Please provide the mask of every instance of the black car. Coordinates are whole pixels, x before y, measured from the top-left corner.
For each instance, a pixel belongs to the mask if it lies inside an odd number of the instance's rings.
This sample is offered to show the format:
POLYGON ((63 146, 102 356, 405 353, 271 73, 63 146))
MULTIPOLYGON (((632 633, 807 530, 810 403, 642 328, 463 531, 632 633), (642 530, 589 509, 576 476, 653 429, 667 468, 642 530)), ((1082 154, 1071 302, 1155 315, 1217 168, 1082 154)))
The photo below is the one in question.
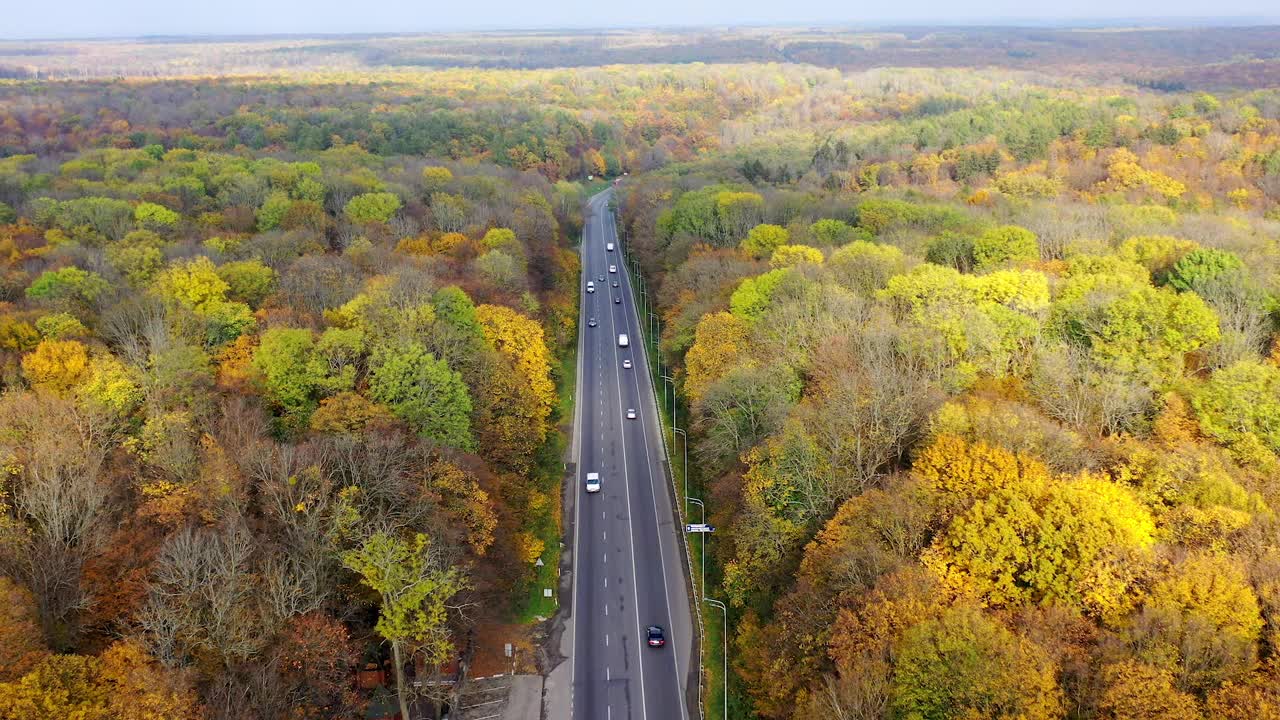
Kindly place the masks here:
POLYGON ((665 639, 663 627, 652 625, 647 628, 647 644, 651 647, 661 647, 665 646, 665 639))
POLYGON ((617 304, 621 304, 621 297, 619 296, 615 296, 614 299, 614 303, 617 304))

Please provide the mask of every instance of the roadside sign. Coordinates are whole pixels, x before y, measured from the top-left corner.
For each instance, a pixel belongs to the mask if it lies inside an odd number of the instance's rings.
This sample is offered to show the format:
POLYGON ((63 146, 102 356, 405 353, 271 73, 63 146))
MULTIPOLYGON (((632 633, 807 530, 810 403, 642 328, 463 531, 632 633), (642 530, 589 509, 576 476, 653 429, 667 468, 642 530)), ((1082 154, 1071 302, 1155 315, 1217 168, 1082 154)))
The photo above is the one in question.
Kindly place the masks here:
POLYGON ((687 524, 685 527, 685 531, 691 533, 707 533, 714 532, 715 528, 712 526, 705 524, 700 523, 696 524, 687 524))

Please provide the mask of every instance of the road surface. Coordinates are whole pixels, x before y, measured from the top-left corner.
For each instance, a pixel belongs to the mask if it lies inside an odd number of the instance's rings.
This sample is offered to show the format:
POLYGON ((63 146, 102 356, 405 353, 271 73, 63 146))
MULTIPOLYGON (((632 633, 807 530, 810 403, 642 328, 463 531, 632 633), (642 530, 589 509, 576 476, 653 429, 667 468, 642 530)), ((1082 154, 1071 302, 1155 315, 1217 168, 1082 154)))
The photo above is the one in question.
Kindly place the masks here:
POLYGON ((576 470, 573 521, 571 696, 572 716, 580 720, 686 720, 693 633, 688 602, 687 574, 667 476, 654 394, 640 339, 639 321, 609 205, 611 189, 590 199, 583 241, 583 266, 577 413, 575 420, 576 470), (647 626, 664 627, 668 646, 658 649, 647 647, 647 626), (586 494, 584 478, 589 470, 601 473, 602 490, 586 494), (618 336, 624 333, 630 338, 630 347, 619 347, 618 336), (596 292, 585 293, 587 280, 595 280, 596 292), (628 409, 636 410, 637 419, 626 419, 628 409), (622 366, 629 358, 632 369, 622 366))

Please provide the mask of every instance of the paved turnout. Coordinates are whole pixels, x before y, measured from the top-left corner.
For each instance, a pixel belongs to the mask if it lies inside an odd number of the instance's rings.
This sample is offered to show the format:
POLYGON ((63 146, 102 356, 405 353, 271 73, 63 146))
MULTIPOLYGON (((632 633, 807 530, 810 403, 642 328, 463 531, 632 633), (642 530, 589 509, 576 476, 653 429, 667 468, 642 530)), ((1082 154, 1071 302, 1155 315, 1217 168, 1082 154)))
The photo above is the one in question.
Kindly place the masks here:
POLYGON ((584 237, 577 416, 575 420, 576 473, 573 510, 572 695, 573 717, 582 720, 689 720, 686 695, 690 672, 692 629, 687 596, 687 575, 682 563, 671 489, 666 477, 655 399, 640 339, 638 314, 625 270, 609 203, 613 191, 607 190, 590 199, 584 237), (666 630, 667 646, 656 650, 647 646, 647 626, 660 625, 666 630), (599 493, 585 493, 585 474, 590 471, 600 472, 603 487, 599 493), (618 347, 620 332, 631 338, 629 347, 618 347), (586 281, 595 280, 596 293, 585 293, 586 281), (628 408, 636 411, 637 419, 626 419, 628 408), (597 327, 588 327, 588 319, 595 318, 597 327), (607 272, 610 264, 617 266, 617 273, 607 272), (622 366, 630 358, 632 369, 622 366))

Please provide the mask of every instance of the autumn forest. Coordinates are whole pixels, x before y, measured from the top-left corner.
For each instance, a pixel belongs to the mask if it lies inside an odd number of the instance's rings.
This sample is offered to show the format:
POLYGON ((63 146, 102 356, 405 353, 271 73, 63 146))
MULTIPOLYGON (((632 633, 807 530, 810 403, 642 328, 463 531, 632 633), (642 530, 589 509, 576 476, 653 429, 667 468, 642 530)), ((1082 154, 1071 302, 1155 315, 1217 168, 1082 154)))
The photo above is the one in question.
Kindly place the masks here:
POLYGON ((700 702, 709 717, 788 719, 1257 720, 1280 718, 1280 72, 1280 29, 1255 27, 1107 32, 999 29, 867 32, 795 29, 168 42, 0 42, 0 301, 0 718, 391 718, 411 686, 422 718, 456 704, 467 674, 546 673, 565 530, 565 461, 573 425, 582 233, 590 197, 613 185, 619 235, 656 321, 650 349, 675 395, 663 421, 674 473, 685 473, 716 534, 685 549, 707 572, 695 592, 727 603, 702 617, 700 702))

